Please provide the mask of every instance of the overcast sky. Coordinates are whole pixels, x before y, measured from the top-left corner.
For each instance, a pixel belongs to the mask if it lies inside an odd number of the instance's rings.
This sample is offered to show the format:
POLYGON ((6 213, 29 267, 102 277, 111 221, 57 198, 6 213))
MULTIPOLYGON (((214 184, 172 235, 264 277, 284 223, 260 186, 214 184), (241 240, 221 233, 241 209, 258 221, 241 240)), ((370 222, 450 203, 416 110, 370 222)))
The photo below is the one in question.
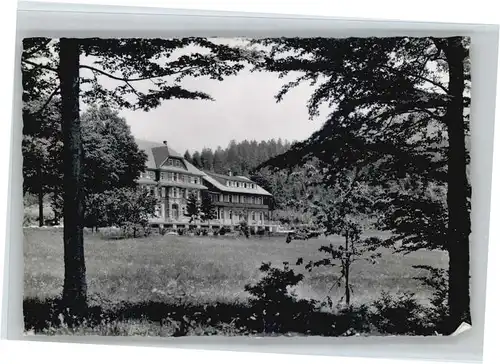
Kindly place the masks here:
POLYGON ((121 112, 131 127, 133 134, 138 138, 159 142, 166 140, 177 151, 192 150, 200 150, 204 147, 215 148, 220 145, 225 148, 232 139, 239 141, 246 139, 265 140, 280 138, 290 140, 302 140, 308 137, 322 125, 321 119, 309 121, 306 104, 312 90, 307 84, 294 90, 280 103, 276 103, 274 96, 284 81, 269 73, 251 73, 247 71, 221 82, 202 79, 194 79, 183 83, 187 88, 206 92, 213 97, 216 101, 194 100, 174 100, 166 101, 158 108, 147 112, 125 110, 121 112))
MULTIPOLYGON (((294 77, 278 79, 277 74, 266 72, 250 72, 249 68, 220 82, 206 78, 185 78, 181 84, 187 90, 207 92, 216 101, 192 100, 174 100, 164 101, 161 106, 148 112, 141 111, 121 110, 120 115, 125 117, 135 137, 151 141, 161 142, 165 140, 178 152, 200 150, 204 147, 217 148, 217 146, 226 147, 231 140, 241 141, 245 139, 260 141, 281 138, 291 141, 304 139, 308 137, 321 126, 324 118, 309 120, 306 104, 313 90, 307 83, 294 89, 278 104, 274 97, 283 85, 294 77)), ((233 45, 242 44, 243 40, 218 38, 216 42, 233 45)), ((112 88, 118 83, 105 77, 100 77, 99 81, 108 88, 112 88)))

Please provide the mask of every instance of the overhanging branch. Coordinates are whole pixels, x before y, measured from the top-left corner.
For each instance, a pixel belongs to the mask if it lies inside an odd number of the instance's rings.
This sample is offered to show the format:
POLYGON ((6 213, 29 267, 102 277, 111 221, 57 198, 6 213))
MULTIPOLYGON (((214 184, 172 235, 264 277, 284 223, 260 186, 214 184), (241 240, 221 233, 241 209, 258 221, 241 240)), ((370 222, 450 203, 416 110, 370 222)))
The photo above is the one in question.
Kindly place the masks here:
POLYGON ((119 77, 97 68, 87 65, 81 65, 80 68, 83 69, 88 69, 95 73, 98 73, 118 81, 126 82, 126 83, 139 81, 150 80, 156 78, 171 76, 195 69, 197 67, 190 67, 186 68, 173 72, 165 72, 164 74, 154 75, 146 77, 129 78, 125 77, 119 77))
POLYGON ((50 95, 46 101, 39 110, 38 110, 32 115, 39 115, 50 103, 55 95, 59 92, 60 88, 59 84, 50 95))
POLYGON ((37 68, 41 68, 54 72, 58 73, 58 70, 52 67, 45 65, 34 62, 27 60, 23 60, 21 61, 27 64, 31 65, 37 68))

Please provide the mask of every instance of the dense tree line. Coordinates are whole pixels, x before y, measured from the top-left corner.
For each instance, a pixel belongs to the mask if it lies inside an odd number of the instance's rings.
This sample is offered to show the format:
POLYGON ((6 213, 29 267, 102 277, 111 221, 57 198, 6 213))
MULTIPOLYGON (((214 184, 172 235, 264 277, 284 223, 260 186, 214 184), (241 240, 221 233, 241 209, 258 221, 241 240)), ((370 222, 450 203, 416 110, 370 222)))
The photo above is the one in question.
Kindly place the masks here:
POLYGON ((288 141, 280 138, 266 141, 244 140, 240 142, 231 141, 226 148, 219 147, 213 151, 211 148, 204 148, 200 151, 195 151, 192 153, 186 150, 184 157, 196 167, 205 170, 221 174, 226 174, 231 171, 234 175, 242 175, 249 176, 257 166, 270 159, 287 151, 292 144, 288 141))

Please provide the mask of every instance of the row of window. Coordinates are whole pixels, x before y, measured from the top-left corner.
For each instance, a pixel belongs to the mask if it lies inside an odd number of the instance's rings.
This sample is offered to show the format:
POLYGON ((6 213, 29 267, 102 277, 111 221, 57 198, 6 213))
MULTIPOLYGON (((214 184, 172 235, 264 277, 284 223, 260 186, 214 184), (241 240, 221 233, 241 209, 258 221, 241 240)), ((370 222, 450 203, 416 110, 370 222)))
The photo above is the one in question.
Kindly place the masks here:
MULTIPOLYGON (((186 188, 182 188, 175 187, 171 188, 168 188, 168 197, 177 198, 183 198, 188 199, 191 194, 195 194, 198 200, 199 198, 200 200, 201 196, 200 190, 191 190, 186 188)), ((167 188, 165 188, 165 191, 167 191, 167 188)), ((164 196, 166 195, 162 196, 160 197, 166 197, 164 196)))
POLYGON ((211 197, 213 202, 224 202, 235 203, 256 204, 261 205, 265 203, 263 197, 259 196, 234 195, 229 195, 225 194, 223 195, 212 195, 211 197))
POLYGON ((168 159, 166 164, 169 166, 172 166, 180 168, 184 168, 184 165, 180 160, 176 159, 168 159))
POLYGON ((245 188, 256 189, 257 187, 257 185, 253 183, 249 182, 244 182, 228 180, 226 182, 226 186, 230 187, 245 188))
POLYGON ((199 190, 193 190, 185 188, 171 187, 162 187, 158 188, 153 186, 146 187, 150 194, 155 196, 165 198, 163 197, 179 198, 183 198, 187 199, 190 195, 190 194, 194 193, 199 200, 201 195, 199 190))
MULTIPOLYGON (((201 177, 186 175, 181 173, 173 172, 161 172, 159 179, 174 182, 178 182, 194 184, 201 184, 201 177)), ((148 171, 141 174, 141 178, 156 180, 155 171, 148 171)))
POLYGON ((178 182, 194 184, 201 184, 201 178, 196 176, 186 175, 181 173, 171 172, 161 172, 160 178, 161 180, 165 180, 173 182, 178 182))
MULTIPOLYGON (((226 212, 223 210, 216 210, 216 218, 224 220, 226 218, 230 220, 235 221, 245 220, 248 217, 242 212, 236 212, 230 211, 226 212)), ((166 215, 170 218, 177 219, 181 216, 184 216, 186 212, 186 206, 182 206, 181 211, 179 211, 179 206, 174 203, 170 209, 166 205, 166 215)), ((251 212, 249 218, 252 221, 263 221, 268 219, 268 213, 258 212, 251 212)), ((161 205, 157 205, 155 209, 155 215, 160 218, 164 217, 163 212, 161 205)))
MULTIPOLYGON (((247 217, 241 212, 237 213, 233 213, 231 210, 226 214, 224 210, 218 210, 217 213, 217 219, 225 219, 227 218, 231 220, 243 220, 247 217)), ((253 212, 249 215, 251 216, 251 220, 255 221, 260 220, 258 221, 263 221, 268 218, 267 213, 258 212, 253 212)))
POLYGON ((155 180, 156 178, 156 176, 154 171, 145 171, 147 172, 142 172, 140 176, 141 178, 155 180))

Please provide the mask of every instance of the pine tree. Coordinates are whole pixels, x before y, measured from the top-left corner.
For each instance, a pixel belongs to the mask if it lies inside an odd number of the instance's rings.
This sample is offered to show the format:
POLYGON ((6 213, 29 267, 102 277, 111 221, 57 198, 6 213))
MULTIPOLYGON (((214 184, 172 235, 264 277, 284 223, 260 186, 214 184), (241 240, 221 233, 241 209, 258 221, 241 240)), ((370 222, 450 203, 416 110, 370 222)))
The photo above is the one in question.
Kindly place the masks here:
POLYGON ((226 163, 224 155, 226 155, 225 154, 220 145, 214 153, 213 167, 214 171, 214 172, 222 174, 225 170, 226 169, 225 165, 226 163))
POLYGON ((203 170, 204 169, 211 171, 213 170, 214 156, 212 150, 209 148, 203 148, 201 153, 200 155, 200 159, 203 170))
POLYGON ((201 210, 200 207, 200 203, 199 201, 196 193, 192 192, 189 196, 187 201, 185 217, 189 217, 189 222, 191 223, 200 219, 200 214, 201 210))
POLYGON ((215 206, 212 201, 211 197, 207 194, 203 194, 202 199, 201 207, 202 219, 204 221, 209 221, 216 218, 216 213, 215 206))
POLYGON ((196 150, 193 154, 192 158, 192 162, 195 167, 201 169, 203 169, 203 164, 201 158, 201 154, 197 151, 196 150))
POLYGON ((185 154, 184 152, 184 159, 190 163, 192 163, 192 158, 190 153, 189 150, 186 150, 185 154))

